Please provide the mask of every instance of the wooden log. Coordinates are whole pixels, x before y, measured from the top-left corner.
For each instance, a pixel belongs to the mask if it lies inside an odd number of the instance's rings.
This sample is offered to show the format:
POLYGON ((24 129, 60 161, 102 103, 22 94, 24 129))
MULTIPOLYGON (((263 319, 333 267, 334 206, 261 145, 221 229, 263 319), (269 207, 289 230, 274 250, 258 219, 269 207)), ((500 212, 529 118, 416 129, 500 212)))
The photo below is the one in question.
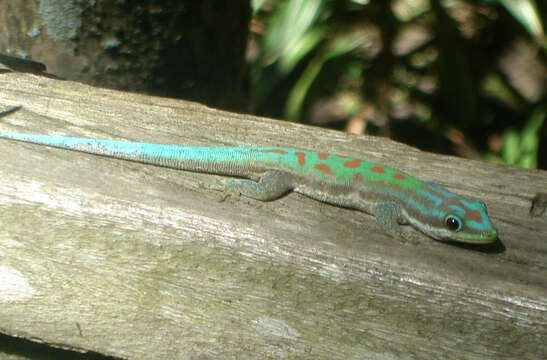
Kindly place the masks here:
POLYGON ((454 191, 483 199, 501 236, 495 247, 460 246, 438 242, 417 233, 418 242, 404 243, 385 234, 370 215, 320 203, 294 193, 267 204, 246 198, 218 202, 219 194, 201 186, 216 183, 218 176, 185 172, 35 145, 0 140, 0 333, 79 351, 90 351, 127 359, 254 358, 349 359, 546 358, 546 293, 547 212, 539 200, 531 213, 536 194, 547 193, 547 173, 422 152, 387 139, 355 135, 213 109, 195 103, 108 90, 26 74, 8 73, 0 75, 0 111, 20 104, 23 109, 0 120, 0 130, 192 145, 262 145, 291 146, 348 155, 379 162, 428 180, 436 180, 454 191))

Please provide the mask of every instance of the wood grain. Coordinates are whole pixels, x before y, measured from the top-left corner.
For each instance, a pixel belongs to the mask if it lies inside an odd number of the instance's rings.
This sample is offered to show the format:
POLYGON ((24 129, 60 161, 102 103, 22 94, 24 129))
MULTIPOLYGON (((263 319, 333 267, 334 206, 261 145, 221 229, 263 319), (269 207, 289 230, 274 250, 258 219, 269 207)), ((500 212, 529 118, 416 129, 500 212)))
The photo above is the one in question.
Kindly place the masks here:
POLYGON ((417 243, 403 243, 385 234, 370 215, 319 203, 294 193, 268 204, 249 199, 218 201, 220 195, 201 186, 215 182, 219 177, 173 170, 17 142, 0 141, 0 333, 80 351, 91 351, 127 359, 262 358, 337 359, 424 359, 545 358, 547 293, 546 261, 547 245, 547 213, 529 212, 538 193, 547 193, 547 173, 426 153, 383 138, 351 135, 287 122, 219 111, 194 103, 114 91, 24 74, 9 73, 0 75, 0 111, 21 104, 23 109, 0 120, 1 131, 31 132, 187 145, 270 145, 289 146, 349 155, 383 163, 427 180, 436 180, 454 191, 484 199, 501 238, 495 249, 439 243, 421 235, 417 243))

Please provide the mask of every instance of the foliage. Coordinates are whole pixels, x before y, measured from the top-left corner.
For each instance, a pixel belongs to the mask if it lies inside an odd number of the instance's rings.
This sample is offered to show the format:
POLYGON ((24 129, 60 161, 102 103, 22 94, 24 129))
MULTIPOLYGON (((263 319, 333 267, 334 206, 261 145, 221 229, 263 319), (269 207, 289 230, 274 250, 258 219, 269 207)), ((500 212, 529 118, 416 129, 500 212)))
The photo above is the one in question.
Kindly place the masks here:
POLYGON ((547 154, 539 153, 547 134, 545 122, 547 68, 545 64, 547 44, 540 15, 547 13, 545 6, 532 0, 484 0, 480 1, 444 0, 255 0, 250 47, 253 106, 256 113, 302 122, 344 129, 351 132, 384 135, 432 151, 484 158, 493 161, 529 167, 539 166, 547 168, 547 154))

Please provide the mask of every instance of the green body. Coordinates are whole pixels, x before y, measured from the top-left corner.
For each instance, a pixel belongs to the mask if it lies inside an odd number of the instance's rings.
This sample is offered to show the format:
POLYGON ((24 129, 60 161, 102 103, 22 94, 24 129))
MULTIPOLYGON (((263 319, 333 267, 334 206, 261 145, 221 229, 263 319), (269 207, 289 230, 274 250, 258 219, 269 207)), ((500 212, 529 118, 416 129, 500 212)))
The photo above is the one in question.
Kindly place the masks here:
POLYGON ((318 200, 339 206, 356 209, 374 215, 384 230, 397 236, 405 237, 400 224, 408 224, 437 240, 452 240, 469 243, 491 243, 497 238, 497 232, 493 227, 487 213, 486 206, 480 201, 459 196, 434 183, 424 182, 400 171, 367 161, 320 152, 278 147, 199 147, 127 142, 34 134, 0 133, 0 138, 4 138, 85 152, 105 156, 190 171, 219 174, 248 179, 233 179, 225 182, 223 189, 228 193, 235 193, 264 201, 273 200, 290 191, 294 191, 318 200))

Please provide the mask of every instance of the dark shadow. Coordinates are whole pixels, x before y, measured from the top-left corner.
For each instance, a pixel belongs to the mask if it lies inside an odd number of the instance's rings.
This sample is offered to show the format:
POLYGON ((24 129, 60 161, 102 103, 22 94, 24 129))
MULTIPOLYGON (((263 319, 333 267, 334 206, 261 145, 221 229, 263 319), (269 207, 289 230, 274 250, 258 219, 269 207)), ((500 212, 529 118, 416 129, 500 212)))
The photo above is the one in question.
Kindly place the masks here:
POLYGON ((15 112, 22 108, 22 106, 17 106, 0 113, 0 117, 3 117, 15 112))
POLYGON ((47 68, 43 63, 8 55, 0 54, 0 63, 8 68, 0 68, 0 73, 11 72, 18 72, 31 73, 35 75, 42 76, 54 79, 61 80, 65 80, 60 77, 50 73, 45 72, 47 68))
POLYGON ((464 243, 453 241, 443 241, 448 245, 462 248, 479 252, 493 254, 497 254, 505 252, 506 248, 502 242, 498 237, 493 243, 487 244, 480 244, 464 243))
POLYGON ((51 360, 55 359, 64 360, 80 359, 85 360, 121 360, 121 358, 103 355, 99 353, 91 351, 84 353, 76 351, 57 348, 44 343, 33 342, 26 339, 9 336, 4 334, 0 334, 0 355, 1 353, 17 356, 23 358, 39 360, 51 360))

